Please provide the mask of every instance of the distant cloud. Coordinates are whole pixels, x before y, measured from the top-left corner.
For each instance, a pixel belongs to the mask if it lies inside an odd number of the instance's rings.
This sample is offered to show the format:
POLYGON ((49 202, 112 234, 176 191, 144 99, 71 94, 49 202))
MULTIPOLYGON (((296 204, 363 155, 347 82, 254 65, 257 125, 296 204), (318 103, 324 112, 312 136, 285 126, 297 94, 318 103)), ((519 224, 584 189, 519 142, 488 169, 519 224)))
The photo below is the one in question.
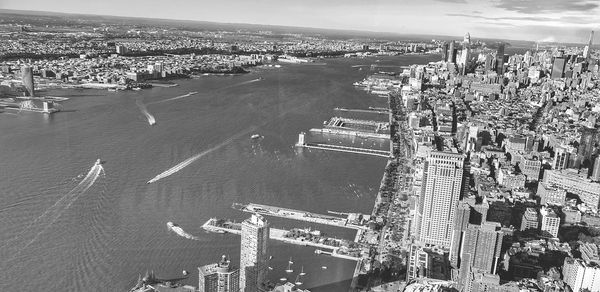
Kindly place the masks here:
POLYGON ((567 1, 563 0, 498 0, 495 4, 496 7, 511 11, 528 14, 534 14, 554 12, 586 12, 596 8, 600 7, 600 3, 598 1, 582 0, 571 0, 567 1))
POLYGON ((467 1, 465 0, 436 0, 434 1, 449 3, 467 3, 467 1))
POLYGON ((493 21, 503 21, 512 20, 523 21, 521 20, 530 21, 538 21, 542 22, 547 21, 553 21, 557 20, 557 19, 546 17, 528 16, 518 17, 520 16, 510 17, 488 17, 479 15, 475 15, 459 13, 448 13, 447 16, 463 17, 493 21))

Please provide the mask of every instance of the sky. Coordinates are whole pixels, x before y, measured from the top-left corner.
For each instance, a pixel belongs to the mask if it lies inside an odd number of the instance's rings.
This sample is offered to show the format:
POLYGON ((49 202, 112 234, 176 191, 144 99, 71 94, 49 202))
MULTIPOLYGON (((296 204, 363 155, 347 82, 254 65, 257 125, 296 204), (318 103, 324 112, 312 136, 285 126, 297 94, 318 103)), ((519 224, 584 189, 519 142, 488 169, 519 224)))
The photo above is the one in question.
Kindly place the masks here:
POLYGON ((0 0, 0 9, 10 9, 141 17, 208 21, 232 23, 245 23, 388 32, 403 34, 421 34, 461 36, 469 32, 472 38, 492 38, 536 41, 586 43, 591 30, 600 31, 600 0, 382 0, 211 0, 95 0, 91 1, 75 0, 0 0))

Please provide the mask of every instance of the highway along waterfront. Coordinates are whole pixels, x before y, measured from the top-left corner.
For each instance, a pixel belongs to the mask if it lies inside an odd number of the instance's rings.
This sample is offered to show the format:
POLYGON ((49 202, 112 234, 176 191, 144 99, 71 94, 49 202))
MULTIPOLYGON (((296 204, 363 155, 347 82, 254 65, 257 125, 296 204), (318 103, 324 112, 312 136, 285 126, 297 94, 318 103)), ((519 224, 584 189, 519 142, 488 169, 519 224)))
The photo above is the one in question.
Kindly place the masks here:
MULTIPOLYGON (((373 64, 375 58, 360 59, 326 59, 327 65, 284 64, 280 67, 253 68, 251 73, 237 76, 203 76, 197 79, 175 80, 178 86, 115 92, 91 89, 48 90, 47 95, 67 97, 62 112, 50 115, 23 112, 17 115, 0 115, 0 159, 1 163, 0 184, 4 190, 0 209, 0 242, 9 244, 0 248, 0 259, 18 248, 11 244, 36 237, 8 261, 0 262, 0 291, 123 291, 134 285, 139 275, 151 270, 165 278, 179 276, 182 270, 195 271, 196 267, 217 261, 222 254, 229 255, 233 263, 239 263, 239 237, 203 232, 202 224, 211 218, 229 218, 239 222, 249 215, 230 208, 233 202, 250 202, 324 214, 330 209, 370 215, 387 159, 365 155, 307 149, 299 151, 294 146, 301 131, 320 127, 334 115, 334 108, 365 109, 369 107, 387 108, 387 100, 353 88, 352 83, 371 73, 351 66, 373 64), (104 173, 43 230, 28 227, 84 179, 92 162, 102 158, 104 173), (175 222, 198 239, 191 240, 175 234, 166 227, 166 222, 175 222), (150 180, 193 157, 198 159, 148 185, 150 180), (143 102, 156 121, 153 126, 135 102, 143 102), (253 134, 260 134, 263 139, 250 139, 253 134), (197 92, 183 98, 171 98, 197 92), (248 82, 260 78, 260 82, 248 82)), ((272 267, 269 278, 275 281, 283 276, 290 257, 307 273, 303 287, 315 291, 347 291, 356 265, 355 261, 315 255, 312 248, 271 241, 272 267)), ((320 230, 332 237, 353 239, 356 230, 289 220, 281 218, 269 218, 275 227, 286 230, 309 227, 320 230)), ((378 57, 380 64, 410 65, 427 63, 440 56, 401 56, 397 57, 378 57)), ((185 283, 198 285, 197 273, 192 273, 185 283)))

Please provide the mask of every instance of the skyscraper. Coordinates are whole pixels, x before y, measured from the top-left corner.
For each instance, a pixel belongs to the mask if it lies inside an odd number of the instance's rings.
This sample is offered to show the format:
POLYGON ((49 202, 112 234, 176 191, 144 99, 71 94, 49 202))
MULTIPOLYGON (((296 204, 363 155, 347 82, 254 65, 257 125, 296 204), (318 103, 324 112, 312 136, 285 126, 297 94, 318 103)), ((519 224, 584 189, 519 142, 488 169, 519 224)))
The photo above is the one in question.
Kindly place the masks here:
POLYGON ((557 147, 555 150, 555 156, 552 164, 552 168, 555 169, 564 169, 568 167, 569 157, 569 152, 563 147, 557 147))
POLYGON ((21 68, 22 77, 22 81, 25 88, 29 97, 30 95, 31 97, 35 96, 34 88, 34 84, 33 73, 32 68, 28 66, 25 66, 21 68))
POLYGON ((198 268, 199 272, 199 284, 198 286, 199 292, 239 292, 239 269, 234 269, 230 266, 230 262, 224 254, 220 262, 203 266, 198 268))
POLYGON ((445 41, 442 45, 442 61, 447 62, 448 60, 448 56, 449 44, 446 42, 445 41))
POLYGON ((449 45, 448 54, 448 62, 452 63, 456 63, 457 50, 455 46, 455 41, 451 41, 449 45))
POLYGON ((470 34, 467 32, 464 37, 463 44, 463 46, 468 47, 470 45, 471 41, 470 34))
POLYGON ((594 159, 594 163, 592 167, 592 171, 591 180, 594 181, 599 182, 600 180, 600 155, 599 155, 594 159))
POLYGON ((419 211, 421 215, 421 225, 419 239, 422 243, 450 249, 451 245, 457 206, 463 189, 463 182, 465 158, 462 154, 432 151, 428 156, 424 165, 423 185, 420 198, 419 211))
POLYGON ((503 69, 504 65, 504 53, 505 45, 504 43, 500 43, 498 46, 497 52, 496 55, 496 73, 497 71, 498 75, 502 75, 504 73, 503 69))
POLYGON ((600 134, 598 133, 598 129, 594 128, 589 128, 585 127, 582 129, 582 133, 579 145, 577 154, 582 166, 586 167, 589 166, 592 157, 595 153, 596 144, 600 144, 600 134))
POLYGON ((263 291, 262 286, 266 278, 267 268, 267 251, 269 235, 269 224, 263 217, 257 214, 253 214, 250 218, 242 222, 241 239, 240 272, 240 291, 247 292, 252 292, 263 291))
POLYGON ((502 241, 502 235, 500 223, 494 222, 485 222, 480 225, 470 224, 465 231, 463 243, 464 242, 461 254, 461 266, 466 265, 471 266, 471 271, 485 273, 495 274, 498 260, 500 256, 502 241))
POLYGON ((553 64, 551 74, 551 79, 559 79, 563 77, 563 73, 564 73, 567 61, 567 59, 562 57, 556 57, 553 62, 553 64))
POLYGON ((591 31, 590 34, 589 42, 588 43, 585 47, 584 49, 583 56, 586 60, 590 60, 589 59, 591 55, 591 50, 593 43, 594 31, 591 31))

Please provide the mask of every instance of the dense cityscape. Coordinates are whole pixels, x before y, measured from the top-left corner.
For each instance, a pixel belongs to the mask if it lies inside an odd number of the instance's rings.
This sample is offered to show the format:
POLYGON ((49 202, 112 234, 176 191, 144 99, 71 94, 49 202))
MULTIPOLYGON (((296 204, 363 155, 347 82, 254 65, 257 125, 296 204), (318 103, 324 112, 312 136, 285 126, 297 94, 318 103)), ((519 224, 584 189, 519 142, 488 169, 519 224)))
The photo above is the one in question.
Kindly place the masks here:
MULTIPOLYGON (((314 251, 314 255, 356 264, 345 291, 407 291, 521 292, 600 291, 600 55, 591 30, 586 44, 533 44, 526 47, 511 47, 511 41, 480 39, 467 33, 462 37, 404 39, 330 36, 322 33, 245 28, 199 29, 143 19, 136 24, 98 19, 86 20, 3 12, 0 27, 0 117, 31 115, 58 116, 69 113, 69 105, 82 90, 144 95, 151 90, 177 88, 179 80, 252 76, 261 70, 282 70, 290 66, 330 66, 332 60, 361 60, 345 67, 365 77, 343 85, 378 102, 364 108, 349 108, 342 104, 327 110, 331 117, 318 128, 302 128, 289 146, 298 156, 328 153, 338 156, 386 160, 370 213, 363 214, 363 210, 327 210, 327 214, 294 208, 284 200, 270 199, 267 205, 247 201, 244 196, 225 202, 245 218, 240 222, 230 218, 206 218, 206 222, 195 222, 208 235, 192 235, 171 220, 165 225, 183 241, 198 241, 216 232, 240 248, 227 246, 227 255, 210 254, 214 262, 197 262, 197 270, 183 271, 183 276, 165 278, 154 271, 132 271, 140 277, 130 281, 131 291, 247 292, 262 291, 314 291, 304 279, 318 276, 295 263, 298 258, 284 258, 285 277, 275 278, 273 251, 284 245, 314 251), (394 61, 409 56, 431 57, 431 61, 404 66, 394 61), (352 232, 353 236, 339 236, 337 229, 352 232), (62 97, 55 93, 74 92, 62 97), (192 272, 198 281, 190 282, 192 272), (293 223, 281 224, 281 218, 293 223)), ((32 222, 44 227, 23 245, 27 248, 102 175, 104 161, 100 157, 87 175, 78 176, 80 183, 32 222)), ((145 183, 152 188, 208 153, 248 136, 254 150, 270 137, 256 133, 258 127, 251 127, 186 160, 175 158, 178 163, 145 183)), ((160 125, 142 101, 134 101, 152 129, 160 125)), ((153 103, 165 103, 198 95, 195 91, 153 103)), ((262 83, 263 76, 231 86, 262 83)), ((3 256, 12 239, 0 245, 3 256)), ((317 267, 323 274, 332 268, 324 265, 317 267)), ((316 291, 338 291, 331 287, 316 291)), ((24 250, 19 249, 7 264, 24 250)), ((14 238, 26 237, 25 230, 14 238)))

